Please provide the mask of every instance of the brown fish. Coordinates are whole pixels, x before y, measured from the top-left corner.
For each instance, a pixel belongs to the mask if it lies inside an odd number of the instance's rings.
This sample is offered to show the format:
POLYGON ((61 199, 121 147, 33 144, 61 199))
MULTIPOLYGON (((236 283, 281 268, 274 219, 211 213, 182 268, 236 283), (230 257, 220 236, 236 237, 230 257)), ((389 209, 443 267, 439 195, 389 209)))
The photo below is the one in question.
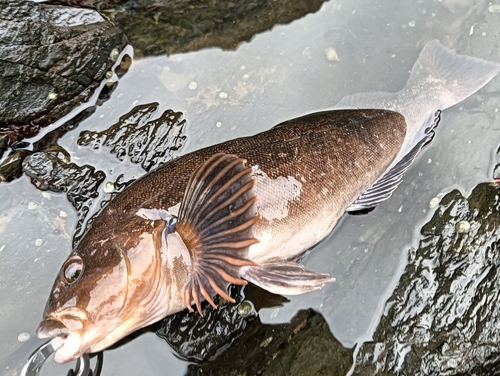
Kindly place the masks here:
POLYGON ((212 298, 216 293, 233 302, 227 291, 227 285, 252 283, 278 294, 298 294, 317 289, 333 279, 327 275, 306 270, 292 260, 328 235, 345 211, 371 208, 388 198, 401 181, 402 176, 422 147, 432 136, 436 110, 451 106, 477 91, 498 73, 500 65, 456 54, 434 41, 426 45, 414 67, 405 88, 399 93, 361 94, 345 98, 337 107, 372 108, 377 109, 346 109, 318 113, 285 122, 263 133, 230 141, 199 150, 171 161, 138 180, 116 197, 98 216, 64 264, 55 282, 37 333, 39 337, 57 337, 56 362, 66 362, 83 354, 102 350, 134 331, 157 321, 168 315, 195 305, 200 312, 200 301, 206 300, 215 307, 212 298))

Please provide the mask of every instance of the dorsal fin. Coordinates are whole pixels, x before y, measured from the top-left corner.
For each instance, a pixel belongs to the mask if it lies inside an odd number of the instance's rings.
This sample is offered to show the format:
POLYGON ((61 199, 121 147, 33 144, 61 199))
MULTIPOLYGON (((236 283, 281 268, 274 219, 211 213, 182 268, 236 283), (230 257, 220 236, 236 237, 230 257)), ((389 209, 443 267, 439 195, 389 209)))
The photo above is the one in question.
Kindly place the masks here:
POLYGON ((251 176, 252 169, 245 166, 246 161, 234 155, 221 153, 212 156, 194 171, 187 185, 184 197, 180 206, 178 222, 175 228, 185 243, 192 257, 193 269, 184 294, 185 303, 190 311, 194 311, 191 306, 194 301, 201 315, 201 297, 205 298, 215 309, 217 307, 211 298, 217 293, 228 301, 235 302, 227 293, 227 285, 232 284, 248 284, 245 280, 241 279, 238 272, 241 267, 256 265, 248 259, 248 248, 259 241, 252 236, 252 227, 258 220, 253 207, 256 197, 251 190, 255 182, 251 176))
POLYGON ((382 176, 365 192, 345 210, 349 212, 371 209, 389 198, 401 182, 404 174, 408 169, 424 145, 431 141, 434 135, 433 129, 437 126, 440 120, 440 111, 437 111, 435 115, 434 120, 431 126, 425 130, 423 138, 415 144, 411 150, 405 155, 389 170, 382 176))

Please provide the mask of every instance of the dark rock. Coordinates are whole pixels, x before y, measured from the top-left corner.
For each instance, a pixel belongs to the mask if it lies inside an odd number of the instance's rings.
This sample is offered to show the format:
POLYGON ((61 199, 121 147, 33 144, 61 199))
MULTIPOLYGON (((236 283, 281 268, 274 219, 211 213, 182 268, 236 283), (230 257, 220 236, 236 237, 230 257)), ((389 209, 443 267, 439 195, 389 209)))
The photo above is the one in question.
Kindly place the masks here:
POLYGON ((236 303, 230 303, 217 296, 214 301, 218 305, 218 309, 214 309, 206 302, 202 302, 202 317, 197 313, 190 313, 186 310, 167 317, 161 321, 161 327, 156 331, 157 335, 165 340, 177 353, 181 358, 192 361, 207 361, 217 356, 221 351, 229 346, 237 338, 241 336, 248 322, 256 318, 258 310, 265 307, 278 307, 289 301, 285 298, 268 292, 250 284, 243 289, 241 287, 231 286, 230 295, 235 298, 236 303))
POLYGON ((152 119, 158 108, 158 102, 137 106, 128 113, 120 118, 118 122, 102 132, 85 131, 81 133, 78 139, 78 144, 84 146, 89 145, 96 150, 102 146, 111 147, 111 153, 116 155, 122 161, 127 155, 133 163, 140 164, 147 171, 171 159, 174 151, 178 150, 183 146, 186 139, 184 128, 186 120, 182 118, 182 113, 166 110, 158 119, 152 119))
POLYGON ((118 25, 124 30, 135 50, 136 56, 142 56, 188 52, 210 47, 218 47, 226 49, 235 49, 241 42, 250 40, 254 35, 270 29, 277 24, 286 24, 302 17, 309 13, 318 11, 324 0, 295 1, 291 0, 222 0, 209 2, 197 0, 55 0, 51 2, 100 9, 101 13, 118 25))
POLYGON ((72 119, 68 121, 54 130, 48 133, 42 138, 34 143, 32 150, 26 150, 31 144, 25 141, 18 141, 11 144, 13 152, 0 164, 0 181, 9 182, 21 176, 23 172, 22 165, 25 158, 35 152, 56 147, 58 139, 64 135, 67 132, 77 127, 79 123, 95 112, 95 105, 82 111, 72 119))
POLYGON ((98 189, 106 175, 101 171, 96 171, 94 167, 88 165, 80 166, 69 162, 69 155, 64 149, 58 146, 53 146, 40 152, 36 152, 26 157, 22 165, 23 171, 30 177, 33 184, 38 188, 42 190, 49 190, 55 192, 66 192, 69 201, 78 212, 79 221, 80 227, 87 216, 92 204, 92 200, 98 197, 98 189))
POLYGON ((68 197, 70 201, 77 210, 81 208, 82 202, 78 196, 92 197, 96 197, 96 189, 104 179, 105 175, 102 171, 95 171, 94 167, 86 165, 81 167, 73 163, 69 163, 69 156, 63 148, 56 146, 41 152, 34 153, 24 160, 22 167, 24 171, 31 179, 33 184, 41 190, 49 190, 55 192, 68 192, 68 197))
POLYGON ((0 0, 0 84, 2 88, 0 96, 0 154, 12 143, 26 137, 34 136, 40 128, 52 123, 68 113, 74 108, 89 99, 114 62, 112 51, 120 50, 126 45, 126 38, 119 28, 101 18, 96 11, 40 5, 31 1, 17 0, 0 0))
POLYGON ((31 153, 25 150, 17 150, 8 156, 0 165, 0 181, 5 182, 9 182, 21 176, 23 172, 22 169, 22 163, 25 157, 31 153))
POLYGON ((493 182, 477 185, 467 200, 457 191, 452 191, 443 198, 433 217, 421 230, 422 238, 418 249, 409 251, 408 264, 393 294, 386 304, 385 312, 373 336, 373 341, 363 344, 357 356, 355 374, 366 375, 492 375, 500 373, 500 310, 498 305, 500 278, 500 213, 499 186, 493 182))
POLYGON ((215 311, 206 301, 202 303, 203 316, 185 311, 180 312, 164 319, 156 333, 168 342, 181 358, 199 363, 189 366, 187 375, 288 375, 292 376, 307 375, 345 375, 352 365, 353 350, 346 349, 333 337, 326 322, 320 314, 311 310, 299 311, 289 324, 273 325, 263 325, 256 314, 260 309, 282 306, 288 299, 272 294, 249 283, 244 289, 231 286, 231 295, 236 299, 236 304, 221 302, 220 297, 216 297, 216 303, 221 306, 215 311))
POLYGON ((352 365, 353 351, 345 348, 335 339, 323 317, 317 312, 310 310, 301 310, 294 316, 289 324, 273 325, 263 325, 258 318, 249 322, 244 332, 233 344, 214 361, 189 366, 187 375, 220 375, 226 376, 249 375, 280 376, 314 376, 318 375, 345 376, 352 365))

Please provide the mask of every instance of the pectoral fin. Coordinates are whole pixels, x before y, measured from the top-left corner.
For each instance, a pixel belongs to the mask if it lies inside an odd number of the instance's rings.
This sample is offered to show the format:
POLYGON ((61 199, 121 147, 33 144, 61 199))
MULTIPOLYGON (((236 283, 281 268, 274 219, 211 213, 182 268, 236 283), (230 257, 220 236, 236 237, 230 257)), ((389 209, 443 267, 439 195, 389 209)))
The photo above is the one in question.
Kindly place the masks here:
POLYGON ((194 311, 191 306, 193 301, 201 315, 201 298, 205 299, 215 308, 217 307, 211 298, 217 293, 228 301, 235 302, 227 293, 227 285, 232 284, 242 285, 248 283, 239 277, 240 267, 256 265, 248 259, 248 248, 259 241, 252 236, 252 227, 258 220, 253 207, 256 198, 251 190, 255 182, 251 176, 252 169, 245 166, 246 161, 230 154, 216 154, 210 158, 194 172, 189 181, 179 211, 178 223, 175 228, 188 248, 192 258, 193 269, 184 293, 185 302, 189 310, 194 311))
POLYGON ((303 265, 294 262, 286 261, 279 261, 275 262, 254 266, 245 266, 240 271, 240 276, 244 278, 248 281, 266 290, 276 294, 285 295, 296 295, 320 289, 324 284, 335 281, 335 278, 330 277, 328 274, 318 273, 306 270, 303 265))

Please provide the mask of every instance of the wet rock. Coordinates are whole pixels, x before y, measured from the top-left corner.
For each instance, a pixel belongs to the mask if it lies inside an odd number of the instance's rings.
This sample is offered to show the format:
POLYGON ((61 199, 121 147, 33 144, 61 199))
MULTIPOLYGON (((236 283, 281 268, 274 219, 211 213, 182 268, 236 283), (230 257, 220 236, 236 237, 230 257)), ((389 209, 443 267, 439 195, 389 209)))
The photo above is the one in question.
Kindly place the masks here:
POLYGON ((58 139, 68 132, 74 129, 85 119, 95 112, 95 105, 84 110, 72 119, 68 121, 54 130, 48 133, 38 141, 33 144, 32 150, 27 150, 31 145, 30 143, 25 141, 12 143, 12 148, 13 152, 6 158, 2 162, 0 165, 0 181, 9 182, 21 176, 23 172, 22 165, 25 158, 34 152, 41 151, 57 146, 58 139))
POLYGON ((22 164, 23 170, 31 179, 32 183, 38 188, 42 190, 49 190, 55 192, 66 192, 68 199, 78 212, 81 220, 86 216, 93 199, 98 196, 98 189, 105 177, 104 171, 96 171, 94 167, 87 165, 79 166, 74 163, 69 162, 69 156, 65 150, 57 145, 42 152, 36 152, 27 157, 22 164))
POLYGON ((277 24, 286 24, 302 17, 309 13, 318 11, 324 0, 297 1, 287 0, 222 0, 209 2, 192 0, 121 0, 58 0, 53 2, 90 7, 99 8, 101 13, 123 29, 134 48, 137 56, 142 56, 188 52, 210 47, 218 47, 226 49, 235 49, 241 42, 250 40, 256 34, 270 29, 277 24))
MULTIPOLYGON (((84 205, 80 205, 80 208, 76 208, 78 215, 78 220, 72 240, 72 248, 75 248, 79 240, 87 228, 92 225, 93 222, 105 206, 129 185, 135 181, 135 178, 127 181, 124 180, 124 175, 122 174, 117 177, 116 181, 112 183, 114 189, 110 192, 106 192, 106 188, 104 188, 105 194, 99 200, 99 204, 97 208, 93 208, 92 204, 92 200, 87 197, 82 195, 82 191, 74 195, 73 200, 76 201, 84 202, 84 205)), ((98 187, 96 184, 93 197, 97 197, 98 193, 97 192, 98 187)))
POLYGON ((217 296, 214 302, 218 305, 218 309, 213 309, 206 301, 202 306, 203 317, 196 313, 189 313, 187 310, 167 317, 162 322, 161 328, 156 332, 158 336, 164 339, 177 353, 182 358, 187 360, 196 361, 208 360, 216 355, 218 351, 232 343, 236 338, 240 336, 245 328, 248 321, 254 319, 258 313, 254 310, 245 315, 241 315, 238 308, 244 300, 244 296, 239 289, 232 287, 232 291, 231 295, 235 297, 236 303, 230 303, 217 296))
POLYGON ((2 88, 0 97, 0 154, 11 144, 24 138, 34 136, 42 127, 52 123, 68 113, 78 105, 88 100, 104 78, 107 70, 114 64, 111 54, 114 48, 120 50, 126 45, 126 38, 121 30, 92 10, 55 7, 22 0, 0 0, 0 84, 2 88))
POLYGON ((188 368, 188 375, 305 375, 345 375, 352 365, 352 350, 343 348, 331 333, 326 322, 320 314, 311 310, 299 311, 290 323, 278 325, 265 325, 258 319, 257 312, 263 308, 281 307, 288 299, 270 293, 250 284, 243 289, 231 286, 231 294, 236 300, 235 304, 224 302, 217 296, 219 309, 215 310, 206 302, 202 303, 203 317, 195 313, 189 314, 187 310, 165 318, 156 334, 166 340, 181 358, 199 363, 188 368))
POLYGON ((393 294, 386 304, 385 312, 373 336, 373 341, 362 345, 357 357, 355 374, 364 375, 491 375, 500 373, 500 310, 498 305, 500 278, 500 211, 500 187, 492 182, 477 185, 467 200, 458 190, 452 191, 443 198, 433 217, 421 230, 422 238, 418 249, 409 251, 407 266, 393 294), (468 232, 458 231, 467 222, 468 232))
POLYGON ((311 310, 301 310, 292 319, 290 323, 278 325, 263 325, 258 318, 249 322, 244 332, 233 344, 214 361, 189 366, 187 375, 222 375, 226 376, 251 375, 278 376, 283 375, 292 376, 315 375, 345 376, 352 365, 352 359, 353 351, 345 348, 333 337, 327 324, 321 314, 311 310))
POLYGON ((29 151, 21 150, 17 150, 8 156, 0 165, 0 182, 9 182, 21 176, 23 172, 22 167, 22 163, 25 157, 31 153, 29 151))
POLYGON ((91 147, 97 149, 103 146, 111 147, 111 153, 116 155, 122 161, 128 156, 133 163, 140 164, 147 171, 171 159, 174 151, 178 150, 183 146, 186 139, 184 132, 186 120, 182 118, 182 113, 166 110, 158 119, 152 119, 158 108, 158 102, 137 106, 128 113, 120 118, 118 122, 102 132, 85 131, 81 133, 77 141, 79 145, 91 147))
POLYGON ((96 171, 94 167, 87 165, 80 166, 70 162, 70 156, 64 149, 56 145, 42 151, 31 154, 25 158, 22 164, 23 171, 27 176, 31 178, 31 182, 40 190, 47 190, 55 192, 66 192, 67 198, 77 212, 78 220, 73 239, 73 247, 75 245, 83 233, 87 223, 90 223, 90 213, 93 202, 99 195, 99 188, 106 176, 103 171, 96 171))
POLYGON ((161 321, 161 327, 156 331, 157 335, 165 340, 177 353, 181 358, 192 361, 207 361, 213 358, 229 345, 242 334, 248 322, 255 319, 259 310, 263 308, 280 307, 289 301, 280 295, 276 295, 250 284, 243 288, 239 286, 231 286, 229 292, 236 302, 231 304, 219 296, 215 297, 214 302, 218 305, 218 309, 214 309, 205 300, 202 304, 203 317, 195 313, 190 313, 186 310, 167 317, 161 321))

